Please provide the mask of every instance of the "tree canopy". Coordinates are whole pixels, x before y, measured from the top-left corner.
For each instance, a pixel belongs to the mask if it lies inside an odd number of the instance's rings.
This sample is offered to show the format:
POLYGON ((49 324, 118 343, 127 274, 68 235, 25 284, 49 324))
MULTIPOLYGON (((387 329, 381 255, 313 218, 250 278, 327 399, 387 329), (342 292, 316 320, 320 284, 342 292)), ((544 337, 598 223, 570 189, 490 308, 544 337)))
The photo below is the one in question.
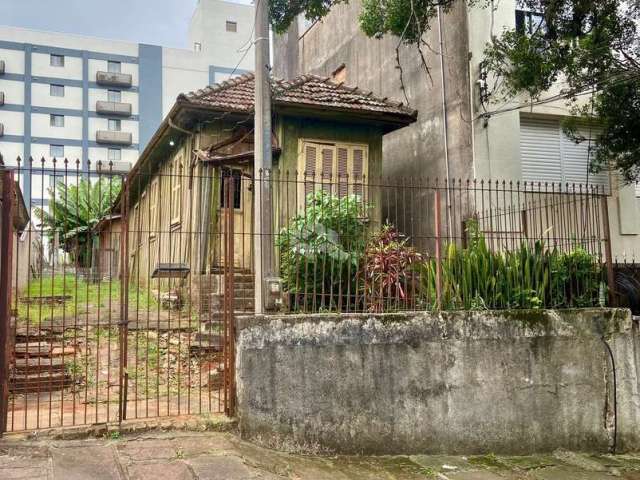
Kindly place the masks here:
MULTIPOLYGON (((496 106, 525 94, 530 99, 515 108, 521 108, 557 100, 565 100, 574 116, 565 121, 565 130, 577 141, 584 140, 577 134, 578 126, 586 123, 597 127, 598 136, 591 146, 592 169, 596 171, 610 166, 619 170, 628 182, 640 180, 640 42, 638 32, 640 21, 640 0, 518 0, 518 8, 524 12, 517 29, 502 31, 488 41, 483 66, 496 80, 495 87, 485 95, 488 117, 500 111, 496 106), (550 87, 562 80, 562 92, 553 96, 548 93, 550 87)), ((402 43, 420 48, 425 44, 424 36, 437 16, 438 6, 447 12, 456 0, 362 0, 362 9, 359 20, 361 30, 370 37, 395 36, 402 43)), ((311 21, 321 20, 333 7, 349 0, 271 0, 270 7, 274 31, 282 33, 299 14, 311 21)), ((499 4, 490 0, 457 0, 475 8, 494 8, 499 4)))

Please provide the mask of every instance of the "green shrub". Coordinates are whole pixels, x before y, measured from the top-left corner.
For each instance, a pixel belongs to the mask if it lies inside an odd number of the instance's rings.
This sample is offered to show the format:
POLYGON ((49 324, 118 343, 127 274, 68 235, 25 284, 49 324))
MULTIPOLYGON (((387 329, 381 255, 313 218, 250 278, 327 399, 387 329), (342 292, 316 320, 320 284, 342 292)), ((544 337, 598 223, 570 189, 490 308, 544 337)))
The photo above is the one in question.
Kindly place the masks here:
POLYGON ((280 231, 276 243, 280 251, 280 271, 285 291, 291 295, 291 309, 308 311, 335 310, 345 309, 356 301, 356 278, 365 248, 366 217, 368 208, 356 195, 337 197, 321 190, 307 195, 305 210, 293 218, 286 227, 280 231))
MULTIPOLYGON (((441 309, 461 309, 552 308, 569 308, 594 306, 600 304, 603 288, 601 266, 595 257, 579 246, 575 246, 572 252, 564 253, 555 248, 549 250, 541 240, 531 244, 524 241, 517 249, 503 252, 490 250, 476 223, 469 224, 469 245, 464 249, 452 242, 445 247, 441 265, 441 309)), ((436 297, 437 268, 436 259, 420 264, 421 282, 421 295, 428 304, 435 308, 437 304, 436 297)))
POLYGON ((371 236, 366 247, 362 269, 358 279, 364 286, 363 302, 369 312, 380 313, 401 309, 416 308, 416 294, 419 284, 414 267, 417 263, 422 261, 422 256, 412 247, 407 245, 407 239, 402 239, 396 228, 389 224, 385 224, 381 231, 371 236))

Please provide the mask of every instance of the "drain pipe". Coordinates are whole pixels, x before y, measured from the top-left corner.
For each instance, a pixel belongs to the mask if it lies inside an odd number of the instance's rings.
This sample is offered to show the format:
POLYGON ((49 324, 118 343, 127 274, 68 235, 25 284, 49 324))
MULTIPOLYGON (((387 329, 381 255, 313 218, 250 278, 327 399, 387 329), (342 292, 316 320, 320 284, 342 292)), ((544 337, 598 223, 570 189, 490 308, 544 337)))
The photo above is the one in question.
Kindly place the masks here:
POLYGON ((450 188, 450 170, 449 163, 448 140, 448 127, 447 114, 446 95, 445 72, 444 51, 443 28, 442 9, 441 5, 438 5, 437 9, 439 48, 440 58, 442 105, 443 125, 444 147, 445 169, 448 189, 446 190, 447 206, 446 204, 448 226, 450 234, 453 234, 451 215, 449 210, 451 207, 450 188))

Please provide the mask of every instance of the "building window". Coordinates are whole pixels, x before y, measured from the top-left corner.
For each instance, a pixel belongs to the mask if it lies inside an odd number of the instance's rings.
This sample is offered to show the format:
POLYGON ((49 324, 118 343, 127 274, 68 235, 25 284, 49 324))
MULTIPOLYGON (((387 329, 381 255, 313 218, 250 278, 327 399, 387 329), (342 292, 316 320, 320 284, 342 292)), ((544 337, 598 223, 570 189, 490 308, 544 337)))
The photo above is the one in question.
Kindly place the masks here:
POLYGON ((121 97, 121 91, 117 90, 109 90, 108 93, 108 101, 111 102, 119 103, 122 101, 121 97))
POLYGON ((62 145, 50 145, 50 157, 58 159, 59 158, 64 158, 64 146, 62 145))
MULTIPOLYGON (((562 127, 560 118, 550 118, 520 115, 520 154, 523 180, 528 182, 528 188, 549 185, 568 184, 585 185, 603 187, 608 191, 609 183, 609 173, 605 171, 595 174, 590 172, 589 167, 591 155, 588 141, 577 143, 565 135, 562 127)), ((591 137, 594 143, 597 138, 598 132, 586 127, 579 129, 579 134, 586 139, 591 137)))
POLYGON ((299 190, 299 206, 304 209, 306 196, 315 191, 322 190, 337 196, 357 195, 361 200, 365 202, 366 190, 366 178, 368 171, 368 149, 367 145, 335 143, 319 143, 308 141, 301 141, 302 146, 298 161, 299 171, 303 173, 304 187, 299 190))
POLYGON ((63 55, 51 54, 50 57, 50 66, 59 67, 64 67, 65 63, 65 58, 63 55))
POLYGON ((233 33, 237 32, 237 22, 233 21, 226 21, 226 31, 229 32, 233 32, 233 33))
POLYGON ((156 237, 156 233, 158 228, 157 220, 158 204, 157 206, 158 199, 158 195, 159 183, 158 179, 152 180, 150 191, 149 202, 149 230, 150 238, 153 239, 156 237))
POLYGON ((109 148, 108 151, 108 161, 111 162, 116 162, 121 161, 121 149, 117 148, 109 148))
POLYGON ((182 201, 181 194, 182 176, 183 170, 182 159, 180 157, 174 161, 172 169, 172 174, 170 179, 171 183, 171 227, 180 224, 181 216, 181 209, 182 201))
POLYGON ((65 90, 64 85, 52 84, 50 86, 50 96, 59 97, 64 97, 65 95, 65 90))
POLYGON ((108 72, 113 73, 121 73, 121 62, 115 61, 108 61, 107 66, 108 72))
POLYGON ((64 117, 63 115, 55 114, 51 114, 50 117, 50 126, 55 127, 64 127, 64 117))
POLYGON ((233 199, 234 209, 241 209, 242 205, 242 190, 241 171, 236 169, 231 170, 227 169, 222 169, 222 185, 220 189, 220 202, 221 208, 227 208, 227 199, 228 199, 225 186, 226 184, 226 180, 231 176, 233 177, 234 195, 233 199))
POLYGON ((545 21, 543 16, 541 13, 522 10, 516 10, 516 28, 517 32, 527 35, 532 35, 540 31, 545 32, 545 21))
POLYGON ((121 120, 119 119, 109 119, 108 122, 108 130, 111 131, 121 131, 121 120))
POLYGON ((197 52, 201 52, 202 50, 202 44, 199 42, 195 42, 194 45, 194 51, 197 52))

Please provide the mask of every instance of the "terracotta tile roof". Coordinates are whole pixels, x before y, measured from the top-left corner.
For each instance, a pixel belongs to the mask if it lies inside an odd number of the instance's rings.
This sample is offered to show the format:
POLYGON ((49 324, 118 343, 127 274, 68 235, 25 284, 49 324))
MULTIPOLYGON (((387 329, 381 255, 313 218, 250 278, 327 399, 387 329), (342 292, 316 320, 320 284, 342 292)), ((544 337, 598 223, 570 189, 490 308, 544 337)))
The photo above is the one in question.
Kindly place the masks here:
MULTIPOLYGON (((372 92, 366 92, 354 87, 349 87, 315 75, 303 75, 291 81, 272 79, 273 101, 274 105, 332 109, 362 114, 387 115, 410 124, 415 120, 417 113, 400 102, 374 96, 372 92)), ((254 74, 246 74, 188 94, 181 94, 178 98, 179 102, 211 108, 217 110, 245 113, 253 112, 254 106, 254 74)))

